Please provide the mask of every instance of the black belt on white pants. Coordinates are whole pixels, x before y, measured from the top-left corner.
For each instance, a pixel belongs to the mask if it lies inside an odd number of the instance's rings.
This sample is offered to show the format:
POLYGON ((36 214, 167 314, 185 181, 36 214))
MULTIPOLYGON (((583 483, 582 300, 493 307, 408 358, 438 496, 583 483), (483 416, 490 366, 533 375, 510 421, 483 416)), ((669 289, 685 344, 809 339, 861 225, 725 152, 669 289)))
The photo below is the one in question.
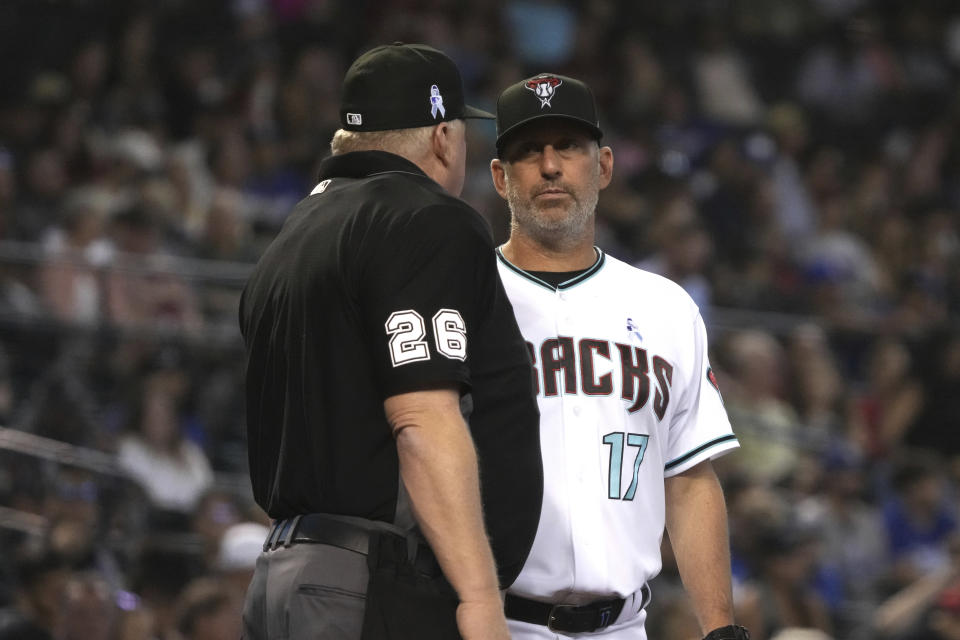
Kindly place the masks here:
POLYGON ((628 601, 635 614, 649 603, 651 595, 649 587, 645 584, 627 599, 617 598, 602 600, 579 606, 549 603, 533 600, 508 593, 505 598, 505 612, 509 619, 546 626, 552 631, 571 633, 591 632, 605 628, 617 621, 628 601))

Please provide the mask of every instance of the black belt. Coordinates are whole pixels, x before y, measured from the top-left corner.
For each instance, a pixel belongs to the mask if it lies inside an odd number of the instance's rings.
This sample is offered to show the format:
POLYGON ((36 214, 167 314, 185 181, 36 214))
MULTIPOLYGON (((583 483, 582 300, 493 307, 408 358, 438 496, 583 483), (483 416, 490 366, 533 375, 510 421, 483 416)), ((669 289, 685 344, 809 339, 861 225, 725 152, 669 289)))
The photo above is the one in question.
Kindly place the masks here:
POLYGON ((275 522, 263 546, 263 551, 269 551, 282 546, 287 547, 297 543, 306 543, 325 544, 338 547, 366 555, 369 549, 370 530, 353 523, 329 517, 322 514, 304 514, 275 522))
MULTIPOLYGON (((625 598, 617 598, 595 602, 580 606, 555 604, 532 600, 508 593, 505 597, 505 612, 507 618, 519 621, 547 626, 552 631, 572 633, 590 632, 605 628, 617 620, 626 602, 625 598)), ((638 611, 649 601, 649 589, 645 584, 641 589, 641 601, 638 611)))
POLYGON ((376 533, 387 534, 402 539, 407 544, 410 560, 420 572, 430 575, 440 575, 440 569, 429 546, 414 533, 404 534, 378 527, 386 526, 372 521, 369 527, 340 519, 326 514, 310 513, 276 521, 273 525, 263 545, 263 551, 266 552, 300 543, 322 544, 336 547, 362 554, 368 555, 370 548, 371 534, 376 533))

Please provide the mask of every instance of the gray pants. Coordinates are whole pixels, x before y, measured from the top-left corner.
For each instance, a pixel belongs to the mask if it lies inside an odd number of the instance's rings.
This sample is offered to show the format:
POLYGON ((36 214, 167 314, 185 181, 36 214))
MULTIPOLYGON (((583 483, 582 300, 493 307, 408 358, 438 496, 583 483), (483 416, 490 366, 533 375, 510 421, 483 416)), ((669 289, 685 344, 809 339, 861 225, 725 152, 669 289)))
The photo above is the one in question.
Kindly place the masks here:
POLYGON ((367 557, 356 552, 322 544, 295 544, 262 553, 258 558, 254 575, 248 590, 243 614, 244 640, 360 640, 363 623, 368 579, 367 557))

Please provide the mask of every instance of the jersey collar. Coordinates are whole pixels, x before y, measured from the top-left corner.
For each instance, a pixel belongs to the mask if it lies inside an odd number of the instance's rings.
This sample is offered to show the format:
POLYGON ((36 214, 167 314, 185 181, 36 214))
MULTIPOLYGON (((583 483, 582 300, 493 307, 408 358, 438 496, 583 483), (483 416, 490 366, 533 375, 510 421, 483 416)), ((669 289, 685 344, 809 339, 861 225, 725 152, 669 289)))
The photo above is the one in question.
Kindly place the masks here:
POLYGON ((429 178, 416 164, 398 155, 382 151, 357 151, 331 156, 321 162, 319 173, 319 180, 334 178, 363 178, 382 173, 402 173, 413 174, 420 177, 429 178))
POLYGON ((501 263, 512 271, 524 278, 538 285, 551 291, 561 291, 569 289, 585 281, 595 275, 603 266, 605 262, 605 255, 599 247, 594 246, 597 256, 596 261, 588 268, 583 272, 572 278, 555 286, 516 266, 506 259, 502 252, 502 247, 496 247, 496 253, 498 258, 501 263))

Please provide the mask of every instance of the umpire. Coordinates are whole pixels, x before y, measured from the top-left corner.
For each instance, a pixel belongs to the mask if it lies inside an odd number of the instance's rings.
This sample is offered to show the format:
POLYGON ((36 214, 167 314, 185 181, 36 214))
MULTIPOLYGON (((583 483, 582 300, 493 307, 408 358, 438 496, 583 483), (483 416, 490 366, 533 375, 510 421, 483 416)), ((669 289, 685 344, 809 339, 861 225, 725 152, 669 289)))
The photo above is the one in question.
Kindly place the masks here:
POLYGON ((465 178, 465 119, 494 117, 465 104, 459 70, 445 54, 427 46, 396 43, 371 50, 353 62, 343 81, 341 121, 313 192, 297 205, 251 275, 240 301, 240 321, 247 352, 247 412, 250 473, 255 499, 275 521, 256 566, 243 613, 246 640, 281 639, 508 638, 499 591, 514 581, 533 542, 543 497, 537 410, 528 353, 499 279, 490 231, 478 213, 458 198, 465 178))

